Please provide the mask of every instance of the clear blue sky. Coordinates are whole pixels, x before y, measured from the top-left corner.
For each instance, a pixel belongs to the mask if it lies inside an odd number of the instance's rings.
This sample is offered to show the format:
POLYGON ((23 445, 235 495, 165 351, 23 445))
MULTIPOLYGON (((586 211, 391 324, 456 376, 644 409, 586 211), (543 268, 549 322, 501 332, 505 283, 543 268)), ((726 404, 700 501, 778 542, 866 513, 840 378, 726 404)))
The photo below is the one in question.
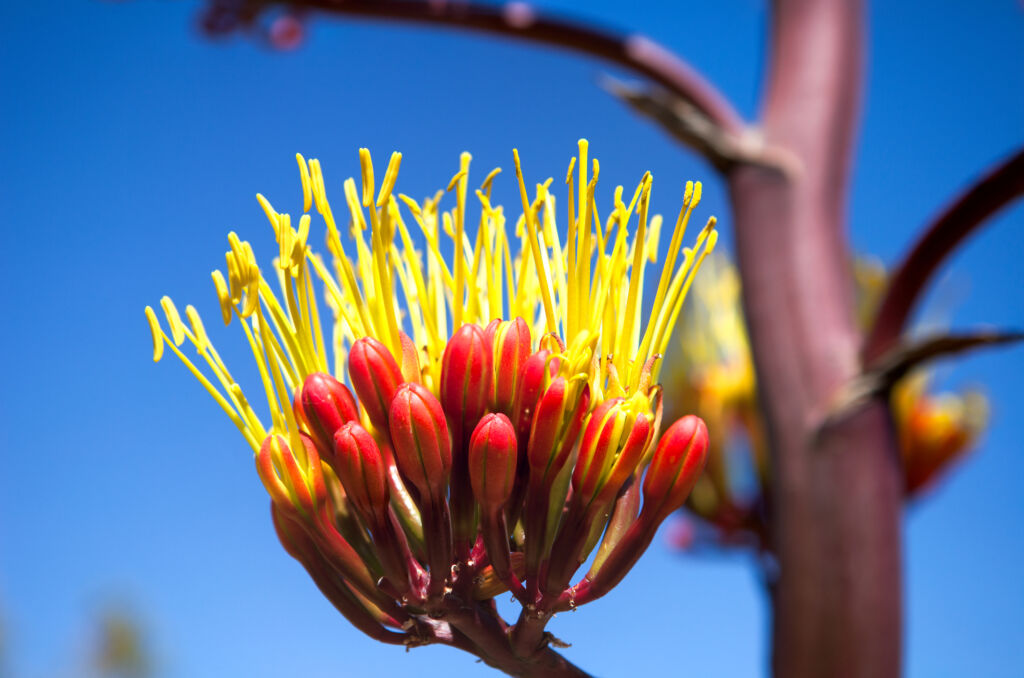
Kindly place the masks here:
MULTIPOLYGON (((154 366, 142 308, 166 294, 198 306, 227 361, 244 363, 240 334, 220 327, 209 271, 222 265, 228 229, 236 229, 269 260, 275 248, 254 196, 260 190, 285 209, 299 209, 295 151, 321 159, 330 182, 358 172, 356 149, 367 145, 381 162, 393 148, 405 153, 399 189, 414 196, 430 194, 453 174, 460 150, 470 150, 478 177, 495 164, 508 167, 516 145, 533 177, 560 176, 583 135, 601 162, 604 191, 653 171, 655 208, 673 212, 687 177, 706 181, 705 214, 716 213, 729 240, 730 216, 721 185, 708 166, 635 117, 594 85, 605 66, 557 52, 453 33, 364 23, 317 22, 303 50, 275 54, 244 38, 213 44, 193 31, 196 2, 35 2, 0 3, 0 197, 4 252, 0 314, 4 373, 0 394, 0 604, 11 676, 65 676, 83 649, 91 617, 108 599, 127 600, 145 622, 163 676, 361 676, 403 671, 488 676, 468 655, 439 647, 402 651, 373 643, 340 619, 275 541, 264 495, 243 440, 184 369, 170 361, 154 366)), ((853 241, 892 263, 920 224, 972 175, 1024 142, 1024 12, 1018 1, 873 3, 867 105, 852 201, 853 241)), ((993 402, 993 422, 977 455, 907 516, 907 668, 910 676, 1024 676, 1024 448, 1023 348, 966 359, 943 372, 945 385, 983 384, 993 402)), ((552 622, 551 631, 573 644, 567 656, 600 676, 672 673, 735 676, 764 674, 768 619, 756 572, 744 556, 683 557, 656 543, 623 585, 608 598, 552 622)), ((579 4, 581 17, 646 33, 685 55, 750 116, 755 110, 764 39, 763 1, 694 2, 682 15, 673 2, 644 3, 642 11, 606 1, 579 4)), ((934 304, 956 303, 952 323, 1024 326, 1020 253, 1024 238, 1024 205, 999 217, 951 262, 934 304)), ((542 5, 575 12, 565 1, 542 5)))

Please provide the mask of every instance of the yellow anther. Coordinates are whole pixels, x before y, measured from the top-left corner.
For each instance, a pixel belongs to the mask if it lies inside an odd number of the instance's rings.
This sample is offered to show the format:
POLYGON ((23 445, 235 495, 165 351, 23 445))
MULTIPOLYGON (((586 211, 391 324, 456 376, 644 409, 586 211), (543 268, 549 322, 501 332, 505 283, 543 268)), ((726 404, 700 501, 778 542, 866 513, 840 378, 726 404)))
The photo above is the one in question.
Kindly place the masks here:
POLYGON ((227 284, 221 271, 216 270, 211 273, 223 319, 225 326, 230 325, 233 314, 233 305, 231 295, 227 284))
POLYGON ((189 320, 197 350, 201 352, 205 351, 210 344, 205 328, 199 315, 193 305, 186 305, 186 316, 189 320))
POLYGON ((245 261, 245 254, 242 242, 239 237, 233 230, 228 233, 228 239, 231 251, 240 261, 245 261))
POLYGON ((311 185, 314 200, 319 214, 324 215, 328 209, 322 172, 319 160, 314 158, 309 161, 309 166, 311 185))
POLYGON ((452 177, 447 186, 446 191, 451 192, 457 185, 460 179, 467 175, 467 170, 461 170, 452 177))
POLYGON ((576 163, 576 159, 574 156, 570 161, 567 171, 565 182, 567 185, 572 183, 573 179, 573 174, 575 167, 576 163))
POLYGON ((302 186, 303 198, 303 211, 308 212, 312 205, 312 189, 310 173, 306 162, 302 154, 296 152, 296 158, 300 171, 300 177, 302 186))
POLYGON ((257 199, 264 211, 268 220, 272 226, 276 236, 279 229, 279 216, 267 199, 261 194, 257 193, 257 199))
POLYGON ((295 234, 290 223, 290 215, 281 213, 280 217, 278 234, 279 252, 278 266, 283 270, 289 270, 291 267, 291 255, 293 247, 293 242, 295 234))
POLYGON ((487 175, 481 185, 479 190, 489 196, 492 186, 494 180, 502 171, 500 167, 496 167, 487 175))
POLYGON ((369 150, 365 148, 359 148, 362 184, 362 206, 368 208, 373 206, 374 176, 372 161, 369 150))
POLYGON ((648 263, 656 263, 657 259, 657 252, 659 244, 661 227, 663 220, 661 215, 655 215, 651 220, 651 222, 648 236, 647 236, 644 248, 648 263))
POLYGON ((159 362, 163 354, 164 342, 162 331, 160 327, 158 319, 152 307, 147 305, 145 308, 145 312, 151 332, 153 344, 153 358, 154 362, 159 362))
POLYGON ((379 208, 383 208, 391 196, 397 177, 401 162, 402 154, 397 152, 393 152, 391 157, 389 163, 376 205, 379 208))
POLYGON ((161 297, 161 305, 169 324, 175 346, 179 346, 183 343, 185 336, 184 327, 179 314, 172 300, 167 296, 161 297))
POLYGON ((422 213, 421 209, 419 205, 416 201, 409 197, 403 194, 399 194, 399 199, 406 205, 409 210, 413 213, 414 217, 420 217, 422 213))
POLYGON ((300 219, 298 233, 297 232, 296 245, 300 251, 295 253, 297 258, 304 258, 307 241, 310 227, 311 219, 309 214, 303 214, 300 219))

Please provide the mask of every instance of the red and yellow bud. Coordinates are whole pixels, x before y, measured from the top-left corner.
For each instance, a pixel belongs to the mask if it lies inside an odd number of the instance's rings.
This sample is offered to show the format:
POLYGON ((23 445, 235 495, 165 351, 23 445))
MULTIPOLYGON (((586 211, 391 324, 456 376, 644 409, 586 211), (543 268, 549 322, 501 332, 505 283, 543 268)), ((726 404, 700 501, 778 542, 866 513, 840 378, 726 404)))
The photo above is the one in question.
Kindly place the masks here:
POLYGON ((419 575, 419 567, 410 552, 407 540, 390 508, 390 490, 388 482, 388 462, 372 435, 356 422, 349 422, 335 434, 336 471, 348 499, 362 517, 372 536, 374 548, 387 582, 386 588, 400 596, 405 596, 419 575))
POLYGON ((645 515, 649 513, 659 522, 682 506, 704 468, 708 451, 708 432, 703 420, 694 415, 687 415, 676 421, 663 435, 652 458, 643 486, 645 515))
POLYGON ((578 396, 574 394, 576 389, 572 383, 563 377, 555 377, 538 400, 531 427, 527 455, 532 483, 537 482, 546 485, 552 482, 567 460, 578 437, 589 403, 589 385, 584 385, 578 396))
POLYGON ((520 316, 511 321, 493 321, 485 329, 485 333, 492 347, 493 355, 493 386, 490 398, 490 407, 492 411, 503 413, 511 417, 514 413, 519 385, 520 375, 530 355, 531 337, 529 326, 520 316))
POLYGON ((523 518, 525 537, 524 549, 526 558, 527 595, 533 599, 541 589, 542 561, 546 558, 551 547, 568 488, 569 476, 564 472, 572 450, 577 441, 589 403, 589 384, 583 384, 582 388, 560 375, 552 380, 537 402, 527 448, 527 459, 529 474, 523 518))
POLYGON ((388 417, 390 406, 399 385, 405 381, 400 368, 387 347, 382 343, 370 337, 362 337, 353 344, 349 353, 348 362, 349 377, 354 389, 374 428, 382 432, 388 431, 388 417))
POLYGON ((386 461, 374 438, 355 421, 344 424, 333 436, 334 458, 333 466, 349 500, 368 523, 375 527, 383 525, 388 521, 389 492, 386 461))
POLYGON ((422 385, 415 383, 405 383, 399 386, 391 403, 389 413, 390 431, 398 467, 423 496, 440 497, 446 491, 452 464, 451 440, 441 403, 422 385))
POLYGON ((272 499, 282 510, 300 513, 304 519, 314 520, 327 499, 327 491, 316 446, 309 436, 300 433, 304 454, 294 455, 285 438, 279 435, 271 434, 266 437, 256 457, 257 472, 272 499))
POLYGON ((553 364, 549 361, 551 354, 549 350, 543 349, 528 356, 521 369, 518 378, 515 411, 512 420, 521 439, 528 439, 535 409, 538 401, 546 383, 553 373, 553 364))
POLYGON ((312 438, 325 458, 333 464, 334 435, 346 422, 358 420, 358 409, 353 396, 346 386, 329 374, 318 372, 306 377, 296 400, 298 418, 305 423, 312 438))
POLYGON ((485 415, 477 425, 470 439, 469 452, 469 473, 474 495, 485 514, 493 514, 500 511, 511 495, 516 476, 517 454, 517 442, 514 429, 508 417, 500 413, 485 415))
POLYGON ((702 419, 689 414, 675 422, 663 435, 654 453, 642 488, 644 500, 642 511, 619 539, 609 546, 606 556, 599 553, 591 570, 581 583, 565 594, 577 604, 582 604, 602 596, 617 585, 647 548, 661 523, 675 511, 681 508, 704 468, 708 452, 708 431, 702 419))
POLYGON ((468 463, 470 479, 474 495, 481 508, 480 517, 480 530, 484 545, 496 576, 521 600, 525 599, 525 590, 512 568, 508 537, 509 533, 508 524, 504 508, 512 494, 516 479, 518 446, 514 428, 507 416, 501 413, 487 414, 479 423, 470 439, 468 463))
POLYGON ((562 519, 558 536, 552 548, 546 583, 548 595, 560 594, 580 565, 584 562, 603 532, 616 497, 624 484, 636 470, 653 436, 652 416, 645 397, 638 396, 629 399, 611 398, 600 404, 591 414, 586 425, 571 479, 573 492, 567 511, 562 519))
POLYGON ((583 504, 602 505, 612 500, 640 462, 653 434, 652 417, 649 412, 639 411, 636 402, 613 397, 599 405, 590 416, 584 434, 572 478, 574 493, 583 504))
POLYGON ((491 348, 483 329, 477 324, 465 324, 457 330, 448 342, 443 353, 440 383, 440 400, 446 414, 450 417, 455 438, 463 443, 488 408, 492 378, 492 361, 491 348))

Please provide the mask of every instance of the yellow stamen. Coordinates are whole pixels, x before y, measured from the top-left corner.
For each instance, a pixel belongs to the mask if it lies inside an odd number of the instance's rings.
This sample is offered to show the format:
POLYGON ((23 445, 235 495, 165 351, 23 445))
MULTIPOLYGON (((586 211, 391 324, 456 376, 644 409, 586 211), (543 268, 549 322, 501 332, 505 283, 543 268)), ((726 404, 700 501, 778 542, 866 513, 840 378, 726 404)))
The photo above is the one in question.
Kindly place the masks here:
POLYGON ((309 212, 312 205, 312 191, 310 173, 306 162, 302 154, 296 153, 296 159, 300 169, 300 174, 303 196, 303 213, 309 212))
MULTIPOLYGON (((717 239, 712 218, 690 250, 682 247, 686 225, 700 198, 700 184, 688 184, 660 277, 649 323, 641 319, 645 265, 656 262, 662 219, 650 214, 652 181, 649 172, 640 180, 629 203, 624 203, 622 186, 616 189, 611 210, 603 221, 595 197, 601 167, 580 139, 579 157, 571 162, 566 176, 568 228, 563 241, 556 225, 556 202, 549 179, 536 185, 531 199, 517 150, 512 152, 523 213, 514 221, 519 250, 514 253, 503 207, 491 203, 491 190, 501 170, 492 170, 474 194, 481 210, 473 232, 467 232, 469 154, 461 154, 459 169, 447 186, 457 203, 452 210, 441 210, 442 191, 419 202, 395 191, 402 155, 393 152, 378 190, 369 151, 359 150, 361 187, 352 178, 344 182, 344 200, 352 219, 343 234, 336 223, 319 161, 297 155, 304 208, 295 227, 289 214, 277 211, 262 194, 256 197, 278 241, 277 259, 269 277, 259 268, 251 244, 230 232, 224 272, 213 271, 212 278, 225 325, 237 314, 257 365, 274 432, 285 437, 302 469, 307 463, 292 402, 296 389, 310 373, 324 371, 344 378, 344 361, 353 342, 367 335, 382 341, 413 378, 436 391, 440 381, 441 359, 449 333, 464 323, 487 324, 492 318, 522 316, 534 334, 534 347, 547 346, 559 359, 559 371, 577 391, 589 383, 593 407, 608 396, 633 398, 641 410, 654 402, 659 362, 695 274, 717 239), (309 245, 313 205, 323 221, 331 263, 321 259, 309 245), (331 315, 320 313, 314 277, 319 280, 331 315), (418 242, 405 222, 411 213, 424 239, 418 242), (634 213, 638 216, 634 234, 628 234, 634 213), (333 322, 328 333, 321 323, 333 322)), ((153 337, 154 361, 160 359, 166 343, 222 407, 256 451, 268 431, 218 355, 194 306, 186 306, 187 327, 170 298, 160 300, 171 331, 165 336, 153 308, 145 308, 153 337), (209 379, 177 348, 188 339, 216 378, 209 379)))
POLYGON ((153 339, 153 358, 154 362, 159 362, 162 357, 164 344, 162 331, 155 313, 151 306, 145 306, 145 314, 147 318, 153 339))

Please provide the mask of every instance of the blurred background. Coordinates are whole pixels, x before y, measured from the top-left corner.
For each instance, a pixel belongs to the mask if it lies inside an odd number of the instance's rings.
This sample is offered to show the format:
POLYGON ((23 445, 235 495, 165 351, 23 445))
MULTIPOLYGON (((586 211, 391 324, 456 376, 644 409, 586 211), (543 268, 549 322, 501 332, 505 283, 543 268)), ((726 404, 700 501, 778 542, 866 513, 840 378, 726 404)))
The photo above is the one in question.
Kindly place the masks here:
MULTIPOLYGON (((654 174, 653 209, 674 214, 687 178, 706 181, 701 215, 718 214, 725 246, 730 244, 730 214, 723 186, 703 162, 633 115, 597 85, 606 66, 553 50, 447 31, 329 19, 312 21, 298 50, 272 50, 259 35, 210 40, 197 31, 199 3, 189 0, 0 2, 0 196, 3 245, 0 424, 0 676, 361 676, 403 672, 487 676, 493 672, 458 651, 430 646, 406 653, 364 637, 340 618, 278 544, 269 520, 269 505, 241 436, 184 369, 169 359, 154 367, 143 307, 166 294, 197 307, 226 363, 244 375, 247 349, 237 327, 222 328, 209 272, 222 264, 229 229, 250 240, 265 264, 277 250, 254 194, 262 191, 282 212, 302 209, 294 152, 321 159, 329 191, 339 199, 342 179, 358 174, 358 147, 369 147, 379 164, 395 149, 405 154, 397 189, 419 199, 447 185, 463 150, 471 151, 477 183, 494 166, 506 167, 494 193, 517 214, 510 149, 518 147, 529 181, 560 180, 581 136, 601 163, 598 205, 609 205, 615 185, 634 186, 646 169, 654 174)), ((870 3, 868 83, 851 210, 854 248, 893 264, 920 226, 971 178, 1024 142, 1024 9, 1018 1, 870 3)), ((1024 347, 990 351, 939 368, 938 387, 981 386, 991 400, 991 423, 977 450, 956 471, 908 509, 906 524, 906 667, 908 676, 1024 676, 1024 416, 1024 347)), ((552 622, 548 629, 572 645, 566 656, 597 675, 677 673, 749 676, 766 672, 768 619, 758 572, 743 552, 684 554, 672 548, 665 534, 611 596, 552 622)), ((582 20, 647 34, 690 60, 750 117, 754 116, 765 43, 765 7, 762 1, 617 3, 537 2, 582 20)), ((953 259, 925 308, 955 326, 1024 326, 1023 204, 1001 214, 953 259)))

